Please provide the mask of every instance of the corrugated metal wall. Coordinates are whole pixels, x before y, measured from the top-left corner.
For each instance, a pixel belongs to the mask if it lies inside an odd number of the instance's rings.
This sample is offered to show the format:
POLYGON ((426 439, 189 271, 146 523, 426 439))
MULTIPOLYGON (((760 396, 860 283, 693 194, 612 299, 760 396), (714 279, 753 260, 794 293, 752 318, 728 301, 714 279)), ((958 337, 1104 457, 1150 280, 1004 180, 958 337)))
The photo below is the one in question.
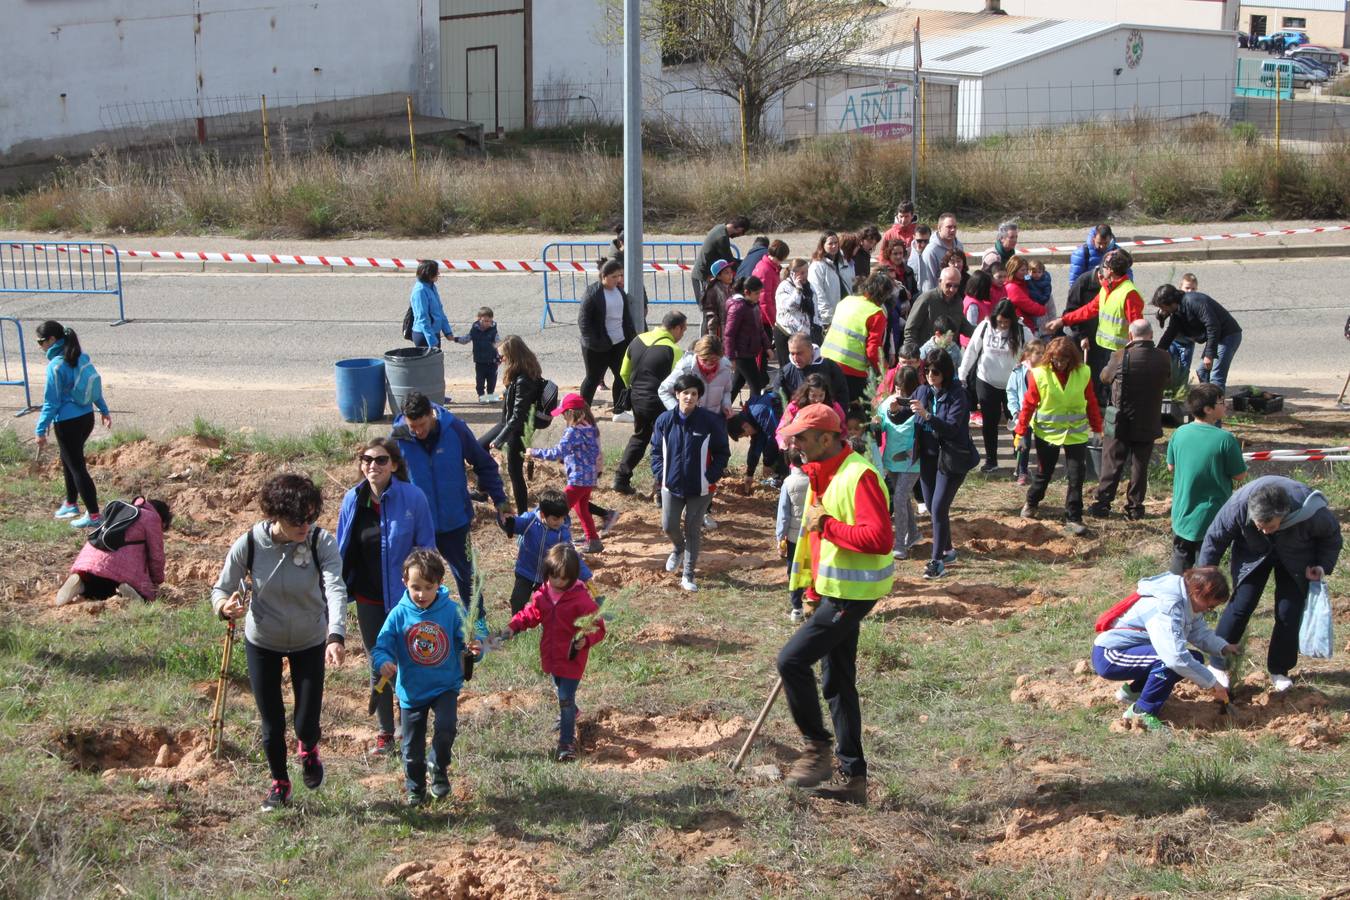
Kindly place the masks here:
POLYGON ((447 116, 482 123, 486 133, 523 128, 527 123, 527 0, 440 0, 440 31, 443 108, 447 116))

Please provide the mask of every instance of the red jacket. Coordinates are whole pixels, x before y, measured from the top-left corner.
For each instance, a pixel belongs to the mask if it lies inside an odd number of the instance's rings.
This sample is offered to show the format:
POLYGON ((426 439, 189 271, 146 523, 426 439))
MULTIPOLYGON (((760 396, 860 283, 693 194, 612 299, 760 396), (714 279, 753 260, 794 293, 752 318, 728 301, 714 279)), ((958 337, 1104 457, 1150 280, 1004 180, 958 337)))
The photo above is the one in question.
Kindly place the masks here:
POLYGON ((139 516, 126 533, 127 543, 115 552, 109 553, 86 543, 71 566, 71 573, 93 575, 129 585, 147 600, 154 599, 158 588, 165 580, 165 563, 162 522, 155 508, 138 497, 136 504, 140 510, 139 516))
POLYGON ((1006 297, 1022 317, 1022 321, 1034 334, 1036 330, 1035 318, 1046 314, 1046 307, 1031 297, 1024 283, 1017 279, 1005 283, 1006 297))
MULTIPOLYGON (((894 545, 894 533, 891 515, 882 487, 875 473, 865 472, 859 482, 855 496, 855 524, 851 526, 831 517, 825 518, 822 531, 809 532, 811 570, 813 583, 819 565, 820 541, 822 536, 836 546, 846 550, 873 554, 890 553, 894 545)), ((809 462, 802 468, 809 480, 813 497, 820 498, 828 487, 839 468, 852 450, 846 446, 834 457, 817 462, 809 462)), ((813 587, 806 591, 810 597, 817 597, 813 587)))
POLYGON ((894 241, 898 239, 903 241, 908 250, 913 240, 917 222, 912 222, 906 226, 899 223, 893 223, 883 236, 883 240, 887 240, 894 241))
POLYGON ((575 657, 569 659, 570 647, 579 630, 574 624, 577 618, 596 612, 598 607, 584 583, 578 580, 572 587, 560 594, 546 582, 533 595, 530 603, 510 620, 509 627, 514 634, 542 624, 543 631, 540 643, 541 668, 545 673, 561 677, 580 679, 584 673, 590 647, 604 639, 606 630, 603 618, 596 619, 597 630, 586 636, 584 647, 580 648, 575 657))
MULTIPOLYGON (((1028 433, 1031 418, 1039 404, 1039 393, 1032 371, 1028 371, 1026 377, 1027 389, 1023 397, 1021 409, 1015 432, 1025 437, 1028 433)), ((1095 433, 1101 433, 1103 429, 1103 421, 1091 378, 1090 377, 1084 391, 1087 403, 1086 410, 1091 430, 1095 433)), ((1068 374, 1061 374, 1051 368, 1061 385, 1067 384, 1068 374)))
MULTIPOLYGON (((1111 290, 1128 278, 1123 277, 1110 280, 1106 287, 1099 290, 1095 298, 1077 309, 1065 314, 1062 319, 1063 325, 1077 325, 1093 320, 1099 316, 1099 304, 1111 290)), ((1126 295, 1125 305, 1126 321, 1133 322, 1144 317, 1144 300, 1137 291, 1132 290, 1126 295)))
POLYGON ((760 279, 763 284, 763 290, 760 296, 759 306, 763 323, 767 326, 771 326, 775 323, 776 309, 776 293, 780 280, 780 263, 766 253, 755 265, 752 274, 760 279))

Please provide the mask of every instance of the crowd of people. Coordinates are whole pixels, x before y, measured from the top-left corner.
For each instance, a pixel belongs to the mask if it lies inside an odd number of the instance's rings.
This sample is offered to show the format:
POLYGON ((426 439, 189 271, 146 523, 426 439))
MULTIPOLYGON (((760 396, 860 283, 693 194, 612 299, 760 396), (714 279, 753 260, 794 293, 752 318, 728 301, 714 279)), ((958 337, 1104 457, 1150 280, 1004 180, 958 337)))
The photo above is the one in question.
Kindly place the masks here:
MULTIPOLYGON (((700 315, 671 310, 653 328, 624 285, 621 259, 603 259, 578 311, 584 379, 579 390, 551 403, 541 362, 518 335, 499 340, 492 310, 479 309, 467 337, 456 339, 438 294, 435 262, 419 265, 404 331, 417 346, 436 347, 442 338, 472 343, 478 400, 500 403, 500 420, 479 438, 437 398, 408 393, 388 435, 368 441, 357 456, 357 483, 344 495, 335 535, 318 527, 321 492, 302 474, 279 473, 259 493, 264 518, 233 543, 211 595, 223 619, 243 619, 248 666, 272 780, 263 808, 283 807, 291 798, 281 666, 291 669, 299 767, 310 790, 322 785, 320 710, 325 666, 343 662, 349 600, 368 652, 377 755, 394 752, 396 696, 409 804, 445 796, 457 718, 455 698, 483 654, 515 633, 542 625, 540 655, 559 702, 556 760, 576 758, 576 697, 590 648, 606 634, 588 568, 620 514, 593 502, 603 464, 594 397, 608 376, 613 421, 633 426, 609 486, 631 496, 645 456, 669 551, 664 568, 684 592, 698 592, 698 560, 735 442, 748 442, 743 485, 752 486, 760 463, 778 496, 773 536, 788 571, 787 616, 797 628, 777 658, 786 698, 805 746, 787 781, 844 800, 865 801, 867 787, 856 661, 860 623, 891 588, 927 517, 932 547, 922 577, 943 579, 960 556, 952 525, 953 502, 973 471, 1026 488, 1020 516, 1038 519, 1061 456, 1066 470, 1063 524, 1072 537, 1088 534, 1083 516, 1109 518, 1128 465, 1124 518, 1140 521, 1166 393, 1187 382, 1195 344, 1203 342, 1197 378, 1183 401, 1192 421, 1175 431, 1165 453, 1173 484, 1171 571, 1145 580, 1101 620, 1091 654, 1098 675, 1120 682, 1126 717, 1160 729, 1159 709, 1181 677, 1226 698, 1226 667, 1268 580, 1275 578, 1276 623, 1267 664, 1275 690, 1287 689, 1297 657, 1296 635, 1306 589, 1332 571, 1341 547, 1340 527, 1319 493, 1289 479, 1268 475, 1233 493, 1247 469, 1235 439, 1223 428, 1225 380, 1242 337, 1236 320, 1188 276, 1152 294, 1159 341, 1132 276, 1133 261, 1105 224, 1092 229, 1073 257, 1062 305, 1044 266, 1018 253, 1018 226, 1006 221, 988 251, 968 256, 951 212, 927 227, 904 202, 889 228, 821 233, 809 258, 793 256, 786 242, 761 236, 742 260, 731 242, 751 229, 740 215, 710 230, 690 274, 700 315), (493 503, 497 524, 517 545, 508 629, 490 633, 470 535, 476 501, 493 503), (561 483, 532 492, 524 471, 527 458, 562 462, 561 483), (553 446, 536 446, 536 432, 558 417, 565 427, 553 446), (1089 461, 1101 456, 1095 494, 1085 508, 1089 461), (1012 432, 1014 455, 1003 476, 999 439, 1012 432), (1228 602, 1218 628, 1209 631, 1200 614, 1228 602), (834 724, 824 726, 814 667, 834 724), (1218 565, 1231 547, 1232 590, 1218 565), (432 753, 424 746, 433 709, 432 753)), ((97 378, 73 331, 48 321, 37 332, 51 362, 38 440, 54 427, 66 480, 66 502, 55 515, 94 529, 57 602, 127 591, 149 600, 164 577, 163 534, 173 516, 165 503, 138 498, 115 548, 107 543, 83 452, 97 406, 110 424, 97 378)))

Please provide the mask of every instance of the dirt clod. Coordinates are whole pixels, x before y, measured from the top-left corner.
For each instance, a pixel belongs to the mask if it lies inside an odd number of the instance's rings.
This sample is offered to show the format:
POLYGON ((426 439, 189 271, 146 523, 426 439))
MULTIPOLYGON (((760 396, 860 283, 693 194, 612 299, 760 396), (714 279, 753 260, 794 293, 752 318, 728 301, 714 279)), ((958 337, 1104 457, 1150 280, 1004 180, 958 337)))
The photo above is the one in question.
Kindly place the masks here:
POLYGON ((707 758, 735 748, 748 725, 742 717, 734 717, 726 721, 686 713, 648 717, 602 708, 593 720, 581 722, 580 735, 585 764, 596 767, 643 771, 652 771, 664 768, 672 762, 707 758))
POLYGON ((541 869, 540 855, 498 845, 490 840, 475 846, 451 848, 442 856, 422 861, 406 862, 390 870, 383 879, 386 886, 404 884, 410 896, 419 900, 538 900, 553 896, 556 880, 541 869))
POLYGON ((195 730, 172 732, 165 728, 113 727, 101 729, 75 729, 57 735, 56 742, 62 753, 72 766, 83 771, 100 773, 104 779, 129 778, 140 781, 186 783, 200 783, 210 780, 217 772, 217 766, 208 751, 203 737, 195 730))

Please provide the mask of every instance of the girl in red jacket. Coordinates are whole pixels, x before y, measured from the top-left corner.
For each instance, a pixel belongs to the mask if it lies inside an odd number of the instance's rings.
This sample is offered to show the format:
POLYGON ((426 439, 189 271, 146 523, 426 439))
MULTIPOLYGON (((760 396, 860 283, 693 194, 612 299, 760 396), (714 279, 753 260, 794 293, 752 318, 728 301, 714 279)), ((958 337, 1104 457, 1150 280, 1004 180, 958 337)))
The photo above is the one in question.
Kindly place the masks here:
POLYGON ((543 632, 540 643, 541 668, 553 678, 559 702, 557 762, 567 762, 576 759, 575 729, 578 709, 575 701, 576 693, 587 663, 589 647, 603 640, 606 632, 604 620, 598 615, 599 609, 585 585, 579 581, 580 561, 575 549, 567 544, 557 544, 548 551, 544 565, 545 583, 534 593, 530 603, 510 620, 508 637, 542 624, 543 632))

